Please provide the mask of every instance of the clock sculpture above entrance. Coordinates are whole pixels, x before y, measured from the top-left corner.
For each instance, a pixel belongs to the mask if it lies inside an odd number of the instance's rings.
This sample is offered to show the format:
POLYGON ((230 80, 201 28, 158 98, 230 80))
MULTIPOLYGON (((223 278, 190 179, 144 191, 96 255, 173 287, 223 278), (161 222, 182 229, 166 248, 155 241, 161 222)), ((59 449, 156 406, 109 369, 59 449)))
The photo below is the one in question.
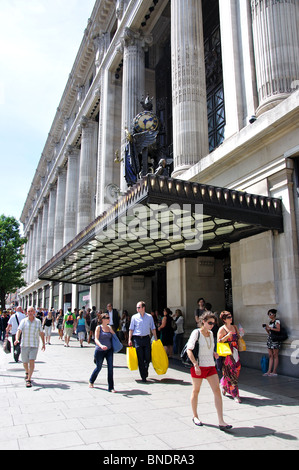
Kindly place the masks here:
POLYGON ((166 164, 167 158, 165 154, 165 149, 162 148, 157 141, 160 129, 160 123, 158 118, 152 111, 153 107, 152 100, 147 96, 141 103, 143 110, 133 119, 131 132, 127 131, 127 141, 125 153, 125 178, 129 187, 135 184, 137 180, 150 173, 154 173, 161 174, 161 168, 165 175, 167 171, 166 164), (165 159, 165 164, 162 168, 161 161, 165 159))
POLYGON ((159 125, 159 121, 156 115, 150 111, 143 111, 136 116, 134 120, 134 130, 138 133, 145 131, 155 131, 158 129, 159 125))

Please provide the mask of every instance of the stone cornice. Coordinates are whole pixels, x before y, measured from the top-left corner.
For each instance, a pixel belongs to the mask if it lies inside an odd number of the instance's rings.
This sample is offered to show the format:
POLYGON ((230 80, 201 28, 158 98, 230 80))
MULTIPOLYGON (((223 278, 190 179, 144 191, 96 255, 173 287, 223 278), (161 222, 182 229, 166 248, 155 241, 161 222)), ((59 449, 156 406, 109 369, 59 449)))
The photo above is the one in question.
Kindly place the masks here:
MULTIPOLYGON (((69 114, 72 110, 77 99, 78 89, 84 82, 92 66, 96 67, 96 52, 94 46, 94 39, 107 31, 107 24, 111 24, 115 12, 116 0, 98 0, 95 4, 91 17, 88 22, 81 44, 51 127, 21 215, 20 220, 24 225, 30 223, 37 207, 42 204, 42 198, 48 196, 50 183, 55 183, 55 166, 64 164, 67 158, 65 152, 68 145, 79 145, 81 135, 79 123, 82 116, 85 115, 89 118, 94 118, 93 113, 100 102, 102 75, 104 69, 112 70, 114 65, 118 63, 122 51, 117 47, 121 42, 126 26, 135 30, 140 29, 141 21, 148 9, 148 3, 141 0, 131 0, 128 5, 123 15, 122 20, 100 64, 97 65, 97 73, 78 111, 76 118, 71 124, 65 139, 58 151, 50 171, 37 198, 35 187, 41 187, 41 178, 45 176, 49 162, 53 161, 53 154, 63 132, 66 120, 70 118, 69 114), (33 209, 31 201, 35 201, 33 209), (32 215, 28 215, 32 207, 32 215)), ((167 0, 159 2, 156 12, 165 7, 167 0)), ((145 30, 142 34, 148 34, 145 30)))
MULTIPOLYGON (((24 224, 32 205, 32 200, 35 199, 35 186, 40 187, 41 183, 41 179, 45 174, 47 166, 47 162, 51 161, 51 155, 56 144, 59 140, 64 128, 65 122, 73 108, 77 93, 77 87, 82 85, 86 81, 86 77, 94 63, 95 57, 94 43, 93 40, 95 36, 104 31, 115 12, 115 0, 98 0, 95 5, 91 16, 86 27, 82 41, 60 102, 46 141, 39 163, 30 188, 21 216, 20 221, 24 224)), ((90 101, 94 103, 99 100, 99 94, 94 91, 94 81, 85 98, 84 102, 90 105, 90 101)), ((72 142, 69 137, 75 138, 74 133, 74 128, 77 128, 76 119, 67 138, 68 144, 72 142)), ((88 110, 84 109, 82 104, 79 114, 87 114, 88 110)), ((59 154, 64 154, 64 145, 60 150, 59 154)), ((52 172, 51 170, 47 180, 51 179, 52 172)), ((45 196, 43 189, 41 193, 45 196)), ((40 203, 40 196, 37 202, 40 203)))

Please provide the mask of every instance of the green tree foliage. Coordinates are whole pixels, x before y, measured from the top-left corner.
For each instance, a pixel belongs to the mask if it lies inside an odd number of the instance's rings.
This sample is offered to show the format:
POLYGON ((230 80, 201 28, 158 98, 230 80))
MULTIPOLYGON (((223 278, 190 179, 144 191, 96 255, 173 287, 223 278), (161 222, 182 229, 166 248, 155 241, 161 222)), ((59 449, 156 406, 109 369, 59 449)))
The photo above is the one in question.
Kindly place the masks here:
POLYGON ((22 250, 22 246, 27 242, 26 238, 21 237, 19 228, 20 228, 19 222, 13 217, 7 217, 1 214, 0 219, 0 304, 3 310, 5 307, 5 301, 8 294, 13 293, 19 288, 26 286, 26 283, 23 277, 23 273, 27 266, 23 263, 24 257, 22 250))

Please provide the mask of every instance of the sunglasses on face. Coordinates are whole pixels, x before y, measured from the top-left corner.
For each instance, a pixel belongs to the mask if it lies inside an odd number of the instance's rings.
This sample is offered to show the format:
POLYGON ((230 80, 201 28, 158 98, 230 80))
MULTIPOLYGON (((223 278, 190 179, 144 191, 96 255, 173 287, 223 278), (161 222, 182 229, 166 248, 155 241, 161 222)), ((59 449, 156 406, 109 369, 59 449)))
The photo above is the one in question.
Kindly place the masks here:
POLYGON ((215 325, 215 322, 211 321, 208 321, 207 324, 210 325, 215 325))

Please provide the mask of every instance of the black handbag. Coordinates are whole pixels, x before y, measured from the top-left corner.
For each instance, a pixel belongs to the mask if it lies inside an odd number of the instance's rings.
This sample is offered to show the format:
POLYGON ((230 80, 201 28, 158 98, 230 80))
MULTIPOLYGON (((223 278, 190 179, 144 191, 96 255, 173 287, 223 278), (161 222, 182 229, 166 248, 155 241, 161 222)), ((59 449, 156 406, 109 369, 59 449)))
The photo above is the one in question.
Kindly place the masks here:
POLYGON ((10 354, 11 352, 11 344, 8 338, 8 335, 6 335, 5 338, 3 345, 3 349, 6 354, 10 354))
POLYGON ((286 331, 283 327, 281 327, 279 332, 277 331, 271 331, 271 338, 273 342, 282 342, 287 340, 288 339, 288 335, 286 331))
MULTIPOLYGON (((193 367, 193 364, 190 359, 187 352, 187 347, 188 341, 183 348, 181 353, 180 356, 182 363, 185 367, 193 367)), ((199 343, 200 331, 198 328, 198 335, 197 340, 195 344, 195 346, 193 350, 193 354, 196 360, 198 360, 199 348, 199 343)))

